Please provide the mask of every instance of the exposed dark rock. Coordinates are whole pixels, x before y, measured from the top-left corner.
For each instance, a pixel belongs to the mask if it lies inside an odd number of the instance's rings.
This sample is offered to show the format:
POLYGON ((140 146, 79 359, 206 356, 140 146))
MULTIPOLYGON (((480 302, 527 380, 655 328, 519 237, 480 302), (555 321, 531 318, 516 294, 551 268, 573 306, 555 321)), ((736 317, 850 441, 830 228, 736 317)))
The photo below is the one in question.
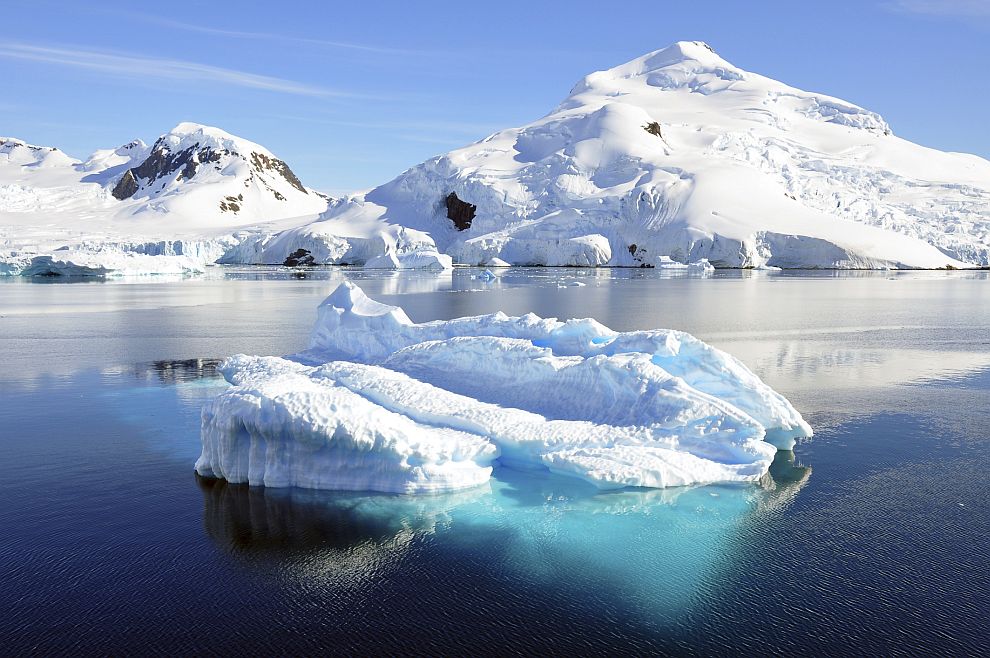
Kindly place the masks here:
POLYGON ((179 178, 189 179, 194 176, 199 164, 219 161, 226 151, 219 151, 209 148, 199 149, 197 145, 173 153, 165 144, 158 142, 154 146, 151 154, 137 167, 131 170, 138 179, 156 180, 179 171, 179 178))
POLYGON ((236 197, 232 196, 228 196, 220 202, 220 207, 222 211, 240 212, 240 202, 243 201, 243 195, 240 194, 236 197))
MULTIPOLYGON (((249 161, 255 171, 271 171, 285 179, 288 183, 301 192, 307 194, 306 189, 285 162, 253 151, 248 157, 222 149, 206 147, 201 148, 198 143, 180 151, 173 152, 165 141, 160 138, 153 146, 151 152, 143 162, 127 171, 112 192, 115 197, 122 200, 133 196, 145 182, 150 183, 166 177, 175 177, 179 180, 189 180, 195 176, 200 166, 212 163, 218 163, 226 156, 235 156, 249 161)), ((266 185, 278 201, 284 200, 286 196, 266 185)), ((249 181, 245 181, 245 186, 249 186, 249 181)))
POLYGON ((112 191, 112 195, 119 200, 123 200, 131 197, 139 190, 139 185, 134 175, 132 170, 128 170, 120 179, 112 191))
POLYGON ((150 155, 139 165, 128 170, 113 191, 113 195, 119 199, 129 198, 139 190, 141 180, 154 181, 178 173, 178 179, 191 179, 195 174, 200 164, 220 161, 223 156, 230 154, 226 151, 204 148, 199 148, 198 144, 174 153, 163 141, 159 140, 155 144, 150 155))
POLYGON ((649 133, 655 136, 662 138, 661 126, 659 122, 654 121, 649 123, 644 126, 644 130, 649 133))
MULTIPOLYGON (((251 163, 257 170, 267 170, 274 171, 282 177, 291 185, 303 193, 308 193, 301 182, 290 169, 286 163, 276 158, 271 158, 263 154, 252 152, 250 158, 251 163)), ((282 195, 276 194, 276 198, 282 195)), ((284 198, 278 200, 284 200, 284 198)))
POLYGON ((305 249, 299 248, 287 257, 283 263, 283 265, 288 267, 311 266, 314 264, 315 260, 310 251, 305 249))
POLYGON ((628 250, 634 261, 640 264, 639 267, 654 267, 651 265, 643 261, 647 256, 647 250, 634 243, 628 246, 628 250))
POLYGON ((472 222, 475 216, 477 206, 459 199, 455 192, 451 192, 445 199, 447 212, 447 216, 453 223, 457 230, 462 231, 470 228, 472 222))

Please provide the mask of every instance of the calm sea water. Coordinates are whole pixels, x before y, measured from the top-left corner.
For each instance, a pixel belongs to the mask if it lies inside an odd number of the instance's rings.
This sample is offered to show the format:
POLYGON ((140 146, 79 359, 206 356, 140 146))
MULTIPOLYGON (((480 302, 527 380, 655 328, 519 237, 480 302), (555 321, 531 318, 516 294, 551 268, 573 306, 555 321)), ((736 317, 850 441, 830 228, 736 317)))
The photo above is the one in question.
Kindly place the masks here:
POLYGON ((984 273, 719 273, 711 278, 663 277, 656 271, 517 270, 488 285, 461 269, 451 275, 367 273, 335 269, 297 277, 275 270, 221 270, 206 278, 131 283, 0 281, 0 654, 503 653, 987 654, 990 650, 990 334, 990 281, 984 273), (595 318, 618 330, 670 327, 687 330, 741 358, 800 409, 817 434, 779 457, 762 485, 600 493, 578 481, 498 471, 491 485, 453 495, 410 497, 251 488, 196 479, 191 468, 199 450, 198 408, 224 386, 215 374, 216 361, 232 353, 282 354, 304 346, 319 303, 343 277, 357 281, 371 296, 403 306, 415 321, 490 312, 595 318))

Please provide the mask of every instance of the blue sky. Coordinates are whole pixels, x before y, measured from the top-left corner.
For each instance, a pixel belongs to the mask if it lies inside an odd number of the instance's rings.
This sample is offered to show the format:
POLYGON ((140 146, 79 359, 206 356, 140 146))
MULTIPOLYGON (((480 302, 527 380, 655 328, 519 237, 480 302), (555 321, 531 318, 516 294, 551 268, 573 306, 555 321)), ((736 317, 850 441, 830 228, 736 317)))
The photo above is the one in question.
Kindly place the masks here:
POLYGON ((838 96, 882 113, 898 135, 932 147, 990 156, 987 108, 990 100, 990 0, 834 0, 830 2, 599 1, 537 2, 533 1, 385 3, 276 2, 148 3, 106 1, 4 0, 0 54, 0 133, 44 145, 55 145, 77 157, 139 137, 149 142, 184 119, 218 126, 264 145, 288 162, 307 185, 333 193, 370 187, 429 157, 480 138, 498 129, 528 122, 550 111, 584 74, 616 65, 679 40, 704 40, 732 63, 802 88, 838 96))

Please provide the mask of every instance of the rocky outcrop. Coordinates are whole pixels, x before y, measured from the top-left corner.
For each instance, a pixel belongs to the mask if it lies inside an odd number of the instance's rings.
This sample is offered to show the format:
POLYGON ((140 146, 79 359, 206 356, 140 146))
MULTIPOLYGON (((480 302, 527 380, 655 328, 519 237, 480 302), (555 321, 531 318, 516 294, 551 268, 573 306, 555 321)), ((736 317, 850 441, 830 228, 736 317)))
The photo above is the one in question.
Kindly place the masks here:
POLYGON ((463 231, 469 228, 475 216, 477 206, 466 202, 458 198, 455 192, 451 192, 445 199, 445 203, 447 211, 447 216, 453 223, 457 230, 463 231))
POLYGON ((289 267, 312 266, 315 261, 314 257, 309 250, 299 248, 287 257, 283 263, 283 265, 289 267))
MULTIPOLYGON (((307 190, 285 162, 262 153, 252 152, 248 155, 210 146, 201 146, 199 142, 186 148, 174 151, 162 137, 153 146, 150 155, 137 166, 127 170, 112 191, 113 196, 120 200, 131 198, 144 186, 148 186, 161 179, 168 178, 179 181, 192 179, 203 165, 214 164, 220 169, 222 161, 228 158, 239 158, 248 162, 252 170, 252 176, 266 172, 274 173, 303 194, 308 194, 307 190)), ((263 177, 259 182, 274 195, 277 200, 284 201, 286 197, 267 182, 263 177)), ((237 212, 238 208, 222 206, 222 210, 237 212)))
POLYGON ((220 203, 221 211, 228 212, 232 212, 236 213, 240 211, 241 204, 243 201, 243 194, 239 194, 236 196, 226 196, 220 203))
POLYGON ((112 193, 118 199, 122 200, 131 197, 140 189, 141 181, 153 182, 162 178, 175 176, 179 180, 189 180, 195 175, 201 165, 220 161, 222 157, 230 152, 208 148, 199 148, 199 144, 174 152, 160 139, 153 147, 150 155, 139 165, 128 170, 115 187, 112 193))
POLYGON ((127 170, 112 190, 112 195, 119 200, 123 200, 131 197, 139 190, 139 184, 132 170, 127 170))
POLYGON ((250 161, 253 167, 257 170, 267 170, 275 172, 287 181, 291 185, 306 195, 307 191, 301 182, 291 170, 285 162, 276 158, 269 157, 261 153, 253 152, 250 157, 250 161))
POLYGON ((653 121, 648 123, 644 126, 644 130, 649 133, 655 136, 663 138, 660 122, 653 121))

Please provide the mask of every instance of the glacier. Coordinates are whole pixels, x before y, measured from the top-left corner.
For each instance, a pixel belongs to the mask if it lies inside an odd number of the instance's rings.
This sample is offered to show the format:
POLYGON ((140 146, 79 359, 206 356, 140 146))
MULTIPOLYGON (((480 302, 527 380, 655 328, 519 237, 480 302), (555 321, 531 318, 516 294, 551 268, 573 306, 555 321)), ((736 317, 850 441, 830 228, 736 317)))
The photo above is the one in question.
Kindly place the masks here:
POLYGON ((409 493, 424 493, 462 489, 488 482, 496 466, 525 471, 539 470, 579 478, 603 489, 677 486, 719 482, 752 482, 764 477, 778 449, 790 450, 797 438, 812 436, 812 428, 783 396, 771 389, 737 359, 685 333, 671 330, 615 332, 591 319, 560 321, 531 314, 513 318, 502 313, 414 324, 400 308, 375 302, 351 282, 344 282, 320 306, 308 349, 287 357, 233 356, 219 367, 231 387, 202 409, 202 453, 195 466, 200 475, 255 485, 409 493))

